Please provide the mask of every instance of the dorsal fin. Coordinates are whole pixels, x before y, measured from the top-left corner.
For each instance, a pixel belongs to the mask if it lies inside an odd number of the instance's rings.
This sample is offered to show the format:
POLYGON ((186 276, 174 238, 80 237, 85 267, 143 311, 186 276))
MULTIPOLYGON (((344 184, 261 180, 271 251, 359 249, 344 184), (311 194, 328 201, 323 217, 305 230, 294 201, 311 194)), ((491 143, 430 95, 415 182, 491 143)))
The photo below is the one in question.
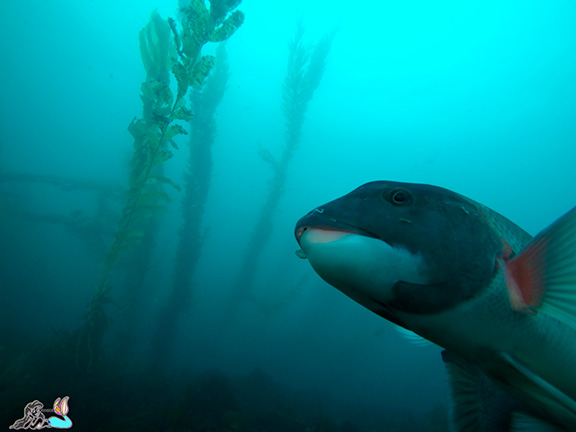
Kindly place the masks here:
POLYGON ((521 253, 509 261, 504 261, 503 267, 512 307, 517 310, 546 313, 576 329, 576 208, 574 208, 543 231, 531 241, 521 253))

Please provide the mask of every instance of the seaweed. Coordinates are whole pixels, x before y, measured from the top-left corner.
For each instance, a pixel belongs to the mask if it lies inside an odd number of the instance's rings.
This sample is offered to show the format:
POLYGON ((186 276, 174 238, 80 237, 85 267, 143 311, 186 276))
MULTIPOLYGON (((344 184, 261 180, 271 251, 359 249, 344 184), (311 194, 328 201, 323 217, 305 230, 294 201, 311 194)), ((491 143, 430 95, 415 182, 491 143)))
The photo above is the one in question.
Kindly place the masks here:
POLYGON ((213 162, 211 149, 217 134, 215 115, 218 106, 226 90, 229 73, 225 45, 221 43, 217 49, 214 67, 211 74, 202 86, 193 88, 188 99, 195 115, 189 121, 189 156, 183 184, 183 196, 181 208, 183 223, 179 231, 179 240, 176 253, 174 271, 172 278, 172 288, 166 304, 160 312, 156 333, 152 346, 152 362, 155 369, 171 355, 175 332, 179 317, 189 308, 192 292, 192 283, 197 263, 201 255, 202 247, 208 234, 208 229, 203 227, 203 218, 209 191, 213 162))
POLYGON ((238 11, 230 15, 230 2, 214 0, 209 10, 203 0, 192 0, 188 5, 181 7, 182 18, 180 29, 174 19, 162 20, 155 10, 152 14, 149 22, 139 34, 141 57, 147 76, 141 87, 143 110, 142 118, 133 120, 127 128, 134 139, 134 153, 130 164, 129 185, 120 221, 104 263, 101 277, 84 319, 82 328, 77 332, 76 363, 79 369, 90 370, 102 355, 102 337, 108 326, 104 307, 110 300, 113 272, 121 255, 138 247, 149 250, 154 230, 153 221, 164 208, 164 204, 170 201, 170 195, 162 188, 165 184, 178 190, 180 186, 162 174, 162 164, 171 158, 178 147, 173 139, 188 132, 177 121, 191 119, 191 112, 186 105, 185 97, 189 87, 200 85, 208 75, 214 63, 213 56, 201 56, 201 47, 212 39, 222 38, 222 32, 231 35, 243 21, 243 14, 238 11), (177 91, 175 97, 170 88, 170 71, 177 81, 177 91))
POLYGON ((308 105, 320 83, 324 73, 328 54, 337 30, 332 30, 313 46, 307 45, 303 39, 305 29, 302 20, 298 20, 295 35, 289 45, 289 53, 287 71, 283 85, 282 98, 282 111, 286 120, 285 144, 279 157, 273 156, 271 152, 264 148, 260 148, 259 153, 260 157, 271 167, 273 172, 263 204, 255 223, 255 228, 249 240, 243 258, 237 283, 232 292, 229 309, 233 310, 240 301, 250 299, 250 288, 253 282, 261 255, 273 231, 273 218, 279 203, 285 192, 285 185, 290 163, 300 144, 303 124, 308 105))

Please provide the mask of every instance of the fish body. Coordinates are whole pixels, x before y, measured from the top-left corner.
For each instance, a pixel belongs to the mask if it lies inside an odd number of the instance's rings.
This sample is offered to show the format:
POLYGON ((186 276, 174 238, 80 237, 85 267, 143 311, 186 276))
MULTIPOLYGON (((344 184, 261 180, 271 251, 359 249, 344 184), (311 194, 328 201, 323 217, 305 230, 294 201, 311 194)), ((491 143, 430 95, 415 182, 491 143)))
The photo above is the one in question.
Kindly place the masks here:
MULTIPOLYGON (((297 240, 314 269, 323 279, 375 313, 441 346, 462 360, 452 363, 453 369, 464 370, 457 365, 469 363, 477 368, 511 397, 520 410, 569 430, 576 430, 576 245, 576 210, 570 212, 534 239, 517 225, 483 205, 456 193, 435 186, 381 181, 369 183, 338 199, 315 209, 298 221, 295 232, 297 240)), ((457 430, 484 430, 479 427, 466 429, 471 420, 465 410, 460 410, 463 414, 455 420, 457 430)))

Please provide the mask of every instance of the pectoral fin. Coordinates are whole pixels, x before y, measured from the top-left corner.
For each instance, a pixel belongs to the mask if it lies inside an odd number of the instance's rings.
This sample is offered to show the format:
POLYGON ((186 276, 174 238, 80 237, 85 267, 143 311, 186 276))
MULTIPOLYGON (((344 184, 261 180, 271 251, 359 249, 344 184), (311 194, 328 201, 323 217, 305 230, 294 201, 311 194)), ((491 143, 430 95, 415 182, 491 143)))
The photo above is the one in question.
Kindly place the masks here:
POLYGON ((506 383, 501 380, 496 383, 494 378, 485 374, 481 369, 452 352, 444 351, 442 356, 446 366, 452 391, 454 431, 461 432, 565 432, 567 430, 547 420, 549 416, 565 419, 565 424, 576 425, 576 403, 564 394, 533 374, 508 355, 500 355, 499 368, 507 378, 506 383), (520 401, 531 400, 535 398, 547 408, 542 412, 520 401), (527 411, 535 415, 527 415, 527 411), (523 397, 528 394, 528 398, 523 397))
POLYGON ((504 258, 503 268, 512 307, 516 310, 543 313, 547 314, 561 321, 572 328, 576 328, 576 207, 543 231, 531 241, 521 253, 509 261, 504 258))
POLYGON ((443 351, 442 356, 446 366, 450 383, 453 407, 452 411, 454 432, 508 432, 510 424, 510 417, 511 413, 522 408, 522 405, 504 391, 476 366, 451 352, 443 351))

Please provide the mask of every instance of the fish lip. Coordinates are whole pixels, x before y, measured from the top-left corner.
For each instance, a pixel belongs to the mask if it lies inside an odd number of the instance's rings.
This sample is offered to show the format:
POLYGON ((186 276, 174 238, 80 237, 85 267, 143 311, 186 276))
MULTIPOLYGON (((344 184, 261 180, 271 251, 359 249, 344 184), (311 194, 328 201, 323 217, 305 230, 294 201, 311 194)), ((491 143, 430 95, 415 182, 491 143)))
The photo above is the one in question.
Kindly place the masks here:
POLYGON ((305 231, 309 229, 317 229, 329 231, 341 232, 353 234, 360 235, 367 237, 379 239, 380 238, 365 230, 342 223, 341 222, 338 226, 332 225, 317 224, 305 225, 297 226, 295 232, 295 236, 298 243, 300 244, 300 240, 305 231))
POLYGON ((300 219, 297 223, 295 229, 295 237, 299 244, 304 232, 309 229, 316 229, 354 234, 376 239, 383 240, 383 239, 371 232, 351 223, 346 222, 346 218, 340 216, 336 213, 330 211, 326 211, 326 207, 320 207, 311 211, 300 219))

